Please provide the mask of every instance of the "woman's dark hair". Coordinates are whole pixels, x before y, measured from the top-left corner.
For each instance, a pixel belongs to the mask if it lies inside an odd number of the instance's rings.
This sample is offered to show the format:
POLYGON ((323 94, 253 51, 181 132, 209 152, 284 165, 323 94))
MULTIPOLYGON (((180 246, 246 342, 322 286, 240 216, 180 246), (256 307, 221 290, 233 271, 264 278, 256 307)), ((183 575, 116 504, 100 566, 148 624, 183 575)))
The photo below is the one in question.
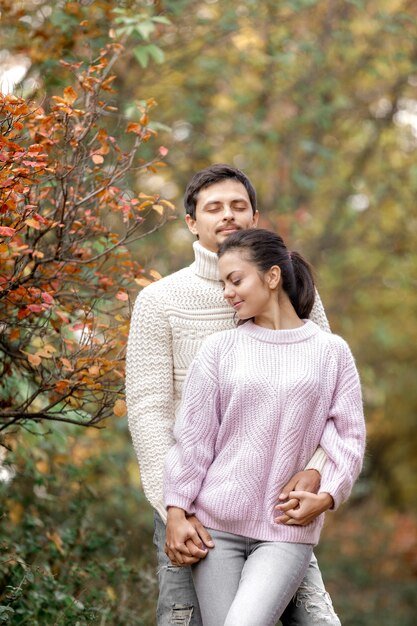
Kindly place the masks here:
POLYGON ((243 184, 248 194, 254 215, 257 208, 256 193, 254 188, 248 177, 240 170, 226 164, 214 164, 196 173, 189 182, 186 189, 184 197, 184 204, 186 212, 195 220, 196 214, 196 206, 198 194, 201 190, 219 182, 230 179, 234 179, 243 184))
POLYGON ((289 252, 280 236, 271 231, 263 229, 249 229, 233 232, 221 243, 218 253, 219 258, 227 252, 237 250, 246 253, 248 261, 253 262, 262 274, 275 265, 279 266, 281 270, 282 287, 287 294, 299 318, 308 318, 312 310, 315 298, 315 286, 311 266, 298 252, 289 252))

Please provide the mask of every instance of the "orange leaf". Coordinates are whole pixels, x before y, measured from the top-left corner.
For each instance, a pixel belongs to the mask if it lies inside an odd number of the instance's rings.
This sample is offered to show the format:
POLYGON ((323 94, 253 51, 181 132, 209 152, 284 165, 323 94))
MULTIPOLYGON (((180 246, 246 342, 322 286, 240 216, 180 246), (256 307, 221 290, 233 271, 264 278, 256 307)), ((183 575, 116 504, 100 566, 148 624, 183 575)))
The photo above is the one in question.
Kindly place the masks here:
POLYGON ((67 391, 70 383, 69 382, 69 381, 65 379, 61 379, 55 384, 55 388, 58 393, 63 393, 67 391))
POLYGON ((137 278, 133 280, 135 280, 135 283, 142 287, 146 287, 147 285, 151 284, 151 281, 145 278, 137 278))
POLYGON ((104 161, 104 157, 99 154, 95 154, 91 156, 92 160, 95 164, 102 164, 104 161))
POLYGON ((161 277, 161 275, 155 270, 153 269, 149 271, 149 273, 155 280, 159 280, 161 277))
POLYGON ((36 366, 40 365, 42 361, 41 357, 37 354, 33 354, 27 353, 26 352, 28 360, 31 364, 31 365, 36 366))
POLYGON ((128 131, 126 132, 132 132, 136 134, 141 134, 142 130, 142 126, 141 125, 137 123, 132 122, 130 123, 129 123, 126 130, 128 131))
POLYGON ((65 372, 66 371, 73 371, 73 368, 69 360, 65 357, 60 357, 60 361, 63 363, 65 372))
POLYGON ((64 555, 63 543, 62 539, 56 530, 51 532, 48 531, 46 534, 47 538, 52 541, 60 554, 64 555))
POLYGON ((40 223, 36 220, 32 218, 29 218, 24 221, 25 224, 38 230, 40 229, 40 223))
POLYGON ((70 86, 69 86, 64 89, 64 101, 68 104, 72 105, 77 99, 78 96, 74 89, 70 86))
POLYGON ((118 417, 122 417, 126 415, 127 409, 125 401, 118 399, 115 403, 113 409, 113 413, 118 417))

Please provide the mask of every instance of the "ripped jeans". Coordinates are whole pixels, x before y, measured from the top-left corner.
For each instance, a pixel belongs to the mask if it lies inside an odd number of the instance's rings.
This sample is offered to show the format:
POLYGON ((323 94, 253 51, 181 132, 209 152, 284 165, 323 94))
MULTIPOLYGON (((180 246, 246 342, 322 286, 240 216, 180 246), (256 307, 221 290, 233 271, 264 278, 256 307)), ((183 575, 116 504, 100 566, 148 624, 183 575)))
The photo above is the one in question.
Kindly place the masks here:
MULTIPOLYGON (((202 619, 191 575, 191 567, 173 567, 164 551, 165 537, 165 526, 159 515, 155 512, 155 526, 154 543, 157 551, 158 567, 159 595, 157 609, 157 626, 202 626, 202 619)), ((313 553, 306 575, 295 596, 286 609, 281 617, 282 626, 341 626, 340 621, 334 611, 330 598, 325 590, 323 582, 316 558, 313 553)))

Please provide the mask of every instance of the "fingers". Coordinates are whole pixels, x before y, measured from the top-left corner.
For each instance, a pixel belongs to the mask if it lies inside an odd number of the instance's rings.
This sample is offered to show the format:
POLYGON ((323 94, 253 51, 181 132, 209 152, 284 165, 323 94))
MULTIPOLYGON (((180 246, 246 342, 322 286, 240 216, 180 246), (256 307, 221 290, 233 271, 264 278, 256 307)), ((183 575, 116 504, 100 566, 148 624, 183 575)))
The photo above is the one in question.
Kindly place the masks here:
POLYGON ((293 478, 283 487, 282 491, 279 496, 279 500, 285 500, 289 497, 289 493, 293 490, 295 489, 297 481, 293 478))
POLYGON ((303 519, 305 518, 301 519, 301 513, 299 509, 291 509, 286 512, 286 515, 282 515, 274 519, 275 522, 279 524, 290 525, 305 525, 310 522, 303 519))
POLYGON ((193 564, 199 561, 200 559, 205 557, 207 552, 197 549, 195 545, 191 540, 186 540, 188 541, 182 544, 171 545, 168 543, 165 544, 165 552, 172 563, 173 564, 179 566, 184 566, 193 564))
POLYGON ((207 555, 207 550, 198 538, 198 546, 193 538, 189 538, 185 543, 190 555, 195 558, 199 560, 203 558, 207 555))
POLYGON ((201 539, 204 545, 208 547, 214 547, 214 543, 211 536, 205 527, 195 518, 195 525, 196 531, 201 539))
POLYGON ((165 543, 165 552, 173 565, 180 566, 185 566, 194 564, 206 557, 208 551, 199 549, 195 545, 193 541, 187 540, 184 544, 174 548, 165 543), (188 550, 188 553, 185 551, 188 550))
MULTIPOLYGON (((281 503, 275 506, 275 509, 277 509, 285 512, 289 510, 298 508, 299 504, 299 500, 295 497, 291 497, 287 502, 283 503, 281 503)), ((293 493, 295 492, 290 492, 293 493)))
POLYGON ((287 515, 281 515, 281 516, 274 518, 274 520, 276 523, 283 524, 287 524, 288 522, 291 518, 287 515))
MULTIPOLYGON (((327 493, 314 494, 306 491, 296 490, 289 493, 291 499, 295 499, 299 502, 298 506, 292 509, 285 509, 285 513, 288 519, 283 519, 283 516, 279 517, 275 520, 278 523, 283 523, 287 525, 296 525, 305 526, 309 524, 321 514, 332 506, 333 500, 331 495, 327 493)), ((282 505, 277 505, 276 509, 281 510, 282 505)))
POLYGON ((188 557, 184 555, 179 554, 179 555, 173 552, 168 550, 166 553, 172 564, 172 565, 180 567, 189 566, 197 563, 200 559, 196 557, 188 557))

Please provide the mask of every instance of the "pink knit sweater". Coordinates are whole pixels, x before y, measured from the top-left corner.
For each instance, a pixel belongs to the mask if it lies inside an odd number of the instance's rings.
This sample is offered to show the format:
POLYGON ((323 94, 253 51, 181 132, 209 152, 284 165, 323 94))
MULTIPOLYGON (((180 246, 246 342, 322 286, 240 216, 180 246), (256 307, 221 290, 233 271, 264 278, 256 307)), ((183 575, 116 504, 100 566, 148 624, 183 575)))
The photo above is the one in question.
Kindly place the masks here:
POLYGON ((262 540, 317 543, 324 518, 324 514, 305 527, 273 523, 277 513, 274 509, 283 486, 297 471, 302 470, 320 444, 328 456, 321 480, 321 491, 332 494, 336 507, 347 498, 361 469, 365 444, 365 429, 359 378, 349 347, 340 337, 322 331, 311 320, 295 330, 269 330, 249 321, 236 329, 215 334, 208 338, 188 371, 183 397, 182 409, 174 431, 177 442, 168 454, 165 465, 165 504, 182 508, 190 513, 195 513, 206 527, 262 540))

